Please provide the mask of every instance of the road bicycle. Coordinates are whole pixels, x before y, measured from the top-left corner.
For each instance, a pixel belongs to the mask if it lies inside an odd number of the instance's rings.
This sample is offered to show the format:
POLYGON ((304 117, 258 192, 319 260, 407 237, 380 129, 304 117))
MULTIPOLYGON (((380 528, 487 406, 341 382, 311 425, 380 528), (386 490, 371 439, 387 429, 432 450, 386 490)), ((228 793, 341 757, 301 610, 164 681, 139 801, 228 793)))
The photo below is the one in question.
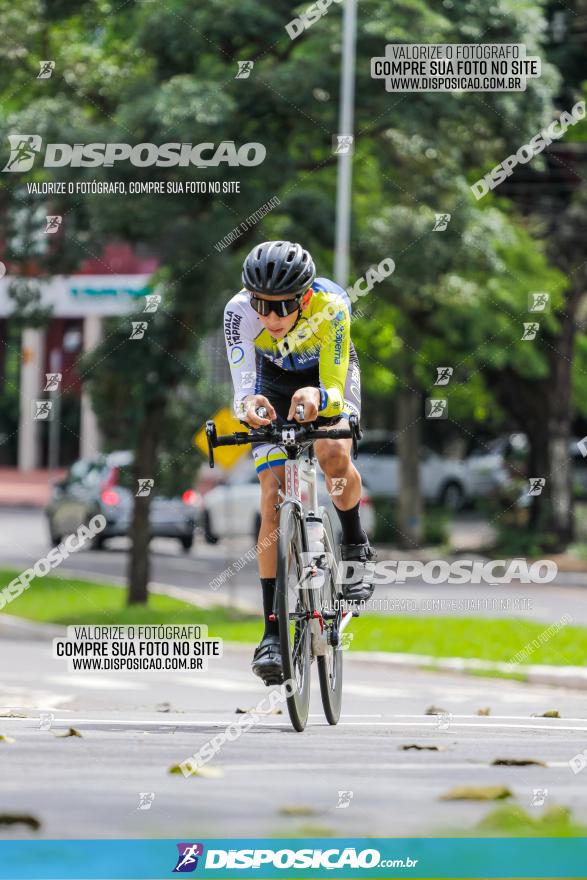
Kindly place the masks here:
MULTIPOLYGON (((306 726, 309 711, 311 664, 316 658, 323 707, 327 721, 332 725, 337 724, 341 711, 343 668, 343 634, 353 617, 360 614, 353 606, 346 608, 339 586, 339 549, 328 510, 318 504, 316 459, 313 445, 316 440, 352 438, 352 453, 356 460, 361 433, 358 419, 354 414, 349 417, 349 428, 318 429, 310 424, 286 423, 218 436, 213 420, 206 423, 210 467, 214 467, 214 447, 240 445, 258 441, 285 449, 285 486, 280 486, 278 555, 274 615, 278 622, 284 675, 283 680, 289 682, 287 701, 289 715, 294 729, 301 732, 306 726), (304 504, 300 486, 302 480, 308 487, 308 501, 304 504)), ((295 414, 303 419, 303 406, 299 405, 295 414)))

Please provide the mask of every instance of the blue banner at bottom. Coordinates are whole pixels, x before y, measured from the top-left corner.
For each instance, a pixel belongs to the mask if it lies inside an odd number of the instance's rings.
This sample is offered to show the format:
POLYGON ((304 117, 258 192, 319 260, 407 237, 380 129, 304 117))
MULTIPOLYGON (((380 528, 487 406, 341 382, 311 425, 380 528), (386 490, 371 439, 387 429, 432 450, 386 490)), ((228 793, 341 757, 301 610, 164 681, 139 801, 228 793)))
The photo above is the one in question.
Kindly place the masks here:
POLYGON ((373 878, 486 878, 587 878, 587 838, 454 838, 370 838, 292 839, 211 838, 206 840, 38 840, 0 841, 0 880, 160 880, 190 874, 197 878, 291 878, 350 877, 373 878))

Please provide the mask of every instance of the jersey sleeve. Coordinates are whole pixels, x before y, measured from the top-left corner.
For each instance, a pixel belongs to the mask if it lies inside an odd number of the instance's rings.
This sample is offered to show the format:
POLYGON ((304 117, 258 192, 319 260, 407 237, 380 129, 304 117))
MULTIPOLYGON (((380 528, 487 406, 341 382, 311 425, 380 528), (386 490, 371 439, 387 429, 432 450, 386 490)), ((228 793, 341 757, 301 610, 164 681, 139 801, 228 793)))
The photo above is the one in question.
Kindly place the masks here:
MULTIPOLYGON (((321 339, 319 362, 320 394, 320 402, 319 415, 329 417, 340 415, 343 409, 344 395, 344 387, 349 366, 350 350, 350 312, 345 303, 338 297, 333 301, 336 305, 336 311, 330 319, 323 320, 318 333, 321 339)), ((329 310, 334 311, 331 304, 329 310)))
POLYGON ((242 402, 245 397, 255 393, 257 375, 256 370, 256 359, 254 339, 254 333, 242 304, 236 296, 226 305, 224 313, 224 333, 227 353, 234 390, 234 410, 237 417, 242 417, 242 402))

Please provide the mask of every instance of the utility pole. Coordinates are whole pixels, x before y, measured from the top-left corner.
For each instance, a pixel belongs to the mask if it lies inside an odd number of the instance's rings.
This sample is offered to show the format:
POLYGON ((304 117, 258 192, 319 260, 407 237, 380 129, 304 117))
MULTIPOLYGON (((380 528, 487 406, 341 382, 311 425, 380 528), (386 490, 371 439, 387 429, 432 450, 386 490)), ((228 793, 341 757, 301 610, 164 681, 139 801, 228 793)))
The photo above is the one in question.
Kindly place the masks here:
POLYGON ((337 283, 346 288, 348 283, 349 265, 350 231, 352 200, 352 166, 353 142, 345 142, 345 138, 353 137, 354 115, 354 97, 356 53, 357 0, 344 0, 343 11, 339 124, 337 153, 338 157, 335 238, 335 256, 334 275, 337 283))

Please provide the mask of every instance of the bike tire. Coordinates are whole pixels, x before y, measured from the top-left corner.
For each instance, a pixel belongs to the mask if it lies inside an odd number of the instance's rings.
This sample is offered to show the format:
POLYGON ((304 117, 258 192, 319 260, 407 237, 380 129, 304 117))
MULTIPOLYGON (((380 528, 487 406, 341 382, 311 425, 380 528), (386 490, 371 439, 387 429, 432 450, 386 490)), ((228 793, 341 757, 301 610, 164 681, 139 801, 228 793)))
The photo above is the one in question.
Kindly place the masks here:
MULTIPOLYGON (((343 669, 343 654, 340 643, 335 646, 328 644, 326 655, 318 656, 317 663, 323 709, 328 723, 336 726, 340 717, 342 701, 343 669)), ((339 548, 334 536, 334 532, 328 511, 322 507, 319 512, 323 522, 325 550, 327 554, 327 564, 321 596, 321 611, 328 610, 335 610, 336 618, 328 623, 338 633, 342 617, 342 613, 337 585, 337 573, 339 557, 339 548)))
POLYGON ((308 590, 299 588, 303 574, 303 545, 301 517, 297 506, 287 502, 281 507, 280 517, 276 589, 280 642, 285 681, 295 683, 295 688, 288 687, 287 705, 291 723, 297 732, 303 731, 307 722, 309 710, 311 666, 311 636, 309 618, 292 619, 290 615, 297 613, 305 615, 310 610, 308 590))

